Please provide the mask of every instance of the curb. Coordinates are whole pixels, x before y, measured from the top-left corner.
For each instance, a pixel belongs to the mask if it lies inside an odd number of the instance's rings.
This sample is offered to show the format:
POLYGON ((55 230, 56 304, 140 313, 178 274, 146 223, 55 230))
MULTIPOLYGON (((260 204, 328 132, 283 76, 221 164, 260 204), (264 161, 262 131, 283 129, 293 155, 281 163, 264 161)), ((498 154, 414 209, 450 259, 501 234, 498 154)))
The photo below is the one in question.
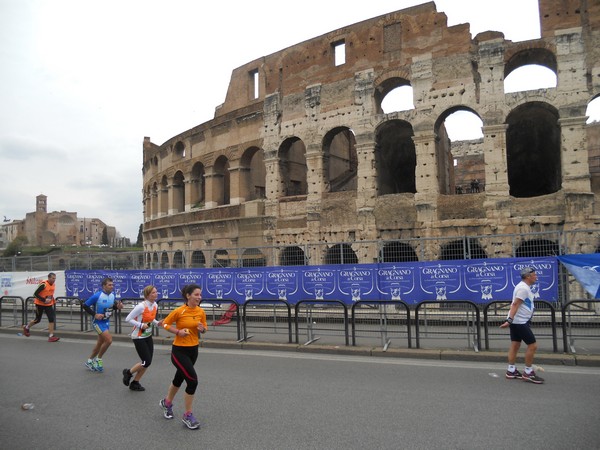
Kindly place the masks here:
MULTIPOLYGON (((308 346, 296 344, 261 342, 242 342, 223 340, 202 339, 200 344, 202 348, 274 351, 281 351, 328 354, 364 356, 394 358, 404 358, 451 361, 462 361, 483 362, 506 363, 506 352, 492 351, 481 351, 477 352, 466 350, 438 349, 416 349, 388 348, 386 352, 379 348, 312 344, 308 346)), ((535 358, 535 364, 595 367, 600 367, 600 355, 582 355, 559 353, 541 353, 537 352, 535 358)), ((59 336, 80 339, 96 339, 96 334, 92 332, 65 331, 60 331, 59 336)), ((0 327, 0 333, 7 334, 17 334, 22 332, 21 328, 13 327, 0 327)), ((156 345, 171 345, 172 341, 169 337, 153 337, 156 345)), ((129 335, 113 335, 113 341, 127 342, 131 340, 129 335)), ((46 336, 46 332, 41 330, 31 330, 31 334, 35 336, 46 336)), ((522 358, 522 351, 518 356, 522 358)))

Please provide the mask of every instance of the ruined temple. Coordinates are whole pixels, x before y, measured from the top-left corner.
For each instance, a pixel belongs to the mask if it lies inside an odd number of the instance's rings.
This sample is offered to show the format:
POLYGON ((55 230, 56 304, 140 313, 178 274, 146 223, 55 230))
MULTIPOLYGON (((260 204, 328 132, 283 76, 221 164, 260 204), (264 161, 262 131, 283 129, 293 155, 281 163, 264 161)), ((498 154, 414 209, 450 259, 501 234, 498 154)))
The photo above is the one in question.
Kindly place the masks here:
MULTIPOLYGON (((158 145, 145 138, 143 148, 144 249, 151 263, 212 267, 237 264, 275 265, 342 262, 369 263, 380 261, 387 244, 398 250, 395 261, 443 259, 447 240, 476 236, 465 257, 514 256, 514 242, 524 236, 598 229, 598 194, 600 190, 600 126, 586 123, 586 107, 600 92, 600 0, 539 0, 540 39, 512 42, 497 30, 471 35, 469 24, 447 26, 447 16, 432 2, 375 17, 330 32, 249 62, 233 70, 224 103, 215 108, 215 117, 158 145), (530 64, 542 65, 557 74, 556 87, 506 94, 503 81, 512 71, 530 64), (443 123, 452 112, 469 110, 482 120, 483 139, 452 144, 443 123), (412 87, 414 109, 384 113, 382 104, 387 94, 400 86, 412 87), (436 241, 421 251, 416 251, 417 242, 436 241), (512 236, 508 239, 484 239, 493 236, 512 236)), ((577 243, 580 251, 595 251, 597 234, 587 233, 590 240, 577 243)))

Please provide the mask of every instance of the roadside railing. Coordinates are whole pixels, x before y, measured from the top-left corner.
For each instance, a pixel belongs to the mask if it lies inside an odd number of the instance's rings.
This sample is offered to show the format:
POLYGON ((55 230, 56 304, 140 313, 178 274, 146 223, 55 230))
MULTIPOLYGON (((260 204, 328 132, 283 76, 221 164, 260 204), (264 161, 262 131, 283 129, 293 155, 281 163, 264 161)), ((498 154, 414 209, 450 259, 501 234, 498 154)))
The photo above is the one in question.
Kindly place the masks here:
MULTIPOLYGON (((402 348, 478 350, 506 350, 509 343, 509 331, 498 327, 507 317, 510 301, 495 301, 485 304, 477 304, 467 301, 424 301, 412 306, 400 301, 358 301, 349 306, 338 300, 302 300, 295 304, 275 299, 249 299, 241 305, 232 300, 214 299, 203 299, 201 305, 205 310, 209 327, 209 339, 243 342, 254 341, 310 345, 314 343, 337 346, 367 346, 385 351, 391 347, 402 348)), ((560 308, 554 303, 537 300, 532 325, 538 344, 539 351, 600 355, 600 300, 572 300, 560 308)), ((92 317, 83 310, 81 300, 76 297, 57 297, 55 306, 57 330, 91 332, 92 317)), ((33 297, 1 296, 0 301, 0 326, 19 329, 32 318, 35 311, 33 297)), ((123 309, 115 313, 111 323, 111 330, 116 334, 129 334, 129 324, 123 324, 127 315, 141 298, 122 298, 123 309)), ((158 303, 157 321, 163 319, 175 308, 183 304, 181 300, 162 299, 158 303)), ((155 327, 154 336, 167 335, 160 327, 155 327)), ((47 329, 47 319, 44 315, 39 330, 47 329)))

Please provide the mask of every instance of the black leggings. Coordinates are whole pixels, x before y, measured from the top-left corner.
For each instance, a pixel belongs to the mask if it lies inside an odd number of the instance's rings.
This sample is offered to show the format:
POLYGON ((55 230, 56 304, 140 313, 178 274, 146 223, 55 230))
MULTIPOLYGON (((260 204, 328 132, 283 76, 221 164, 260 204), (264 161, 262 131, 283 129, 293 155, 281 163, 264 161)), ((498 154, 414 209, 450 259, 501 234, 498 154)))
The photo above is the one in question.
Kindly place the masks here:
POLYGON ((133 339, 134 346, 141 360, 142 367, 147 368, 151 365, 153 356, 153 341, 152 336, 146 337, 148 338, 133 339))
POLYGON ((198 384, 197 375, 195 371, 194 366, 198 356, 198 346, 193 346, 185 347, 172 345, 171 361, 177 370, 172 381, 173 385, 178 388, 182 386, 184 379, 186 382, 186 387, 185 392, 190 395, 194 395, 198 384))
POLYGON ((40 322, 43 314, 45 311, 49 323, 54 323, 56 318, 55 313, 54 306, 46 306, 35 304, 36 308, 36 315, 34 319, 34 323, 36 324, 40 322))

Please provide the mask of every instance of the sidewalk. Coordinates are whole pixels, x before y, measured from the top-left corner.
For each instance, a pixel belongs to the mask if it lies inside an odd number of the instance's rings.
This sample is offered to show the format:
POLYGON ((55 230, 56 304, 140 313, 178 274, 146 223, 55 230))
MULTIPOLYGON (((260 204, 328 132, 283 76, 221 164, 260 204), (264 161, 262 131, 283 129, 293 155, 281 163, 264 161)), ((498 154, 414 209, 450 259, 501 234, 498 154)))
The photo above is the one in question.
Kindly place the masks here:
MULTIPOLYGON (((385 352, 381 348, 354 346, 319 345, 317 342, 310 345, 261 342, 256 341, 242 342, 227 340, 203 339, 200 347, 210 348, 243 349, 273 351, 283 351, 364 356, 441 360, 495 362, 506 363, 506 352, 492 351, 482 351, 442 349, 423 349, 389 348, 385 352)), ((600 367, 600 355, 585 355, 558 353, 546 353, 538 352, 535 357, 535 365, 555 365, 600 367)), ((83 339, 95 339, 96 335, 94 331, 85 332, 60 330, 56 335, 62 338, 83 339)), ((0 327, 0 333, 11 334, 17 334, 22 332, 22 328, 10 327, 0 327)), ((154 337, 155 344, 162 345, 170 345, 173 340, 167 337, 154 337)), ((113 334, 113 341, 130 341, 129 335, 119 334, 113 334)), ((47 331, 42 328, 38 330, 32 329, 31 334, 37 336, 47 336, 47 331)), ((518 359, 522 361, 524 350, 520 350, 518 359)), ((509 344, 507 339, 507 350, 509 344)))

